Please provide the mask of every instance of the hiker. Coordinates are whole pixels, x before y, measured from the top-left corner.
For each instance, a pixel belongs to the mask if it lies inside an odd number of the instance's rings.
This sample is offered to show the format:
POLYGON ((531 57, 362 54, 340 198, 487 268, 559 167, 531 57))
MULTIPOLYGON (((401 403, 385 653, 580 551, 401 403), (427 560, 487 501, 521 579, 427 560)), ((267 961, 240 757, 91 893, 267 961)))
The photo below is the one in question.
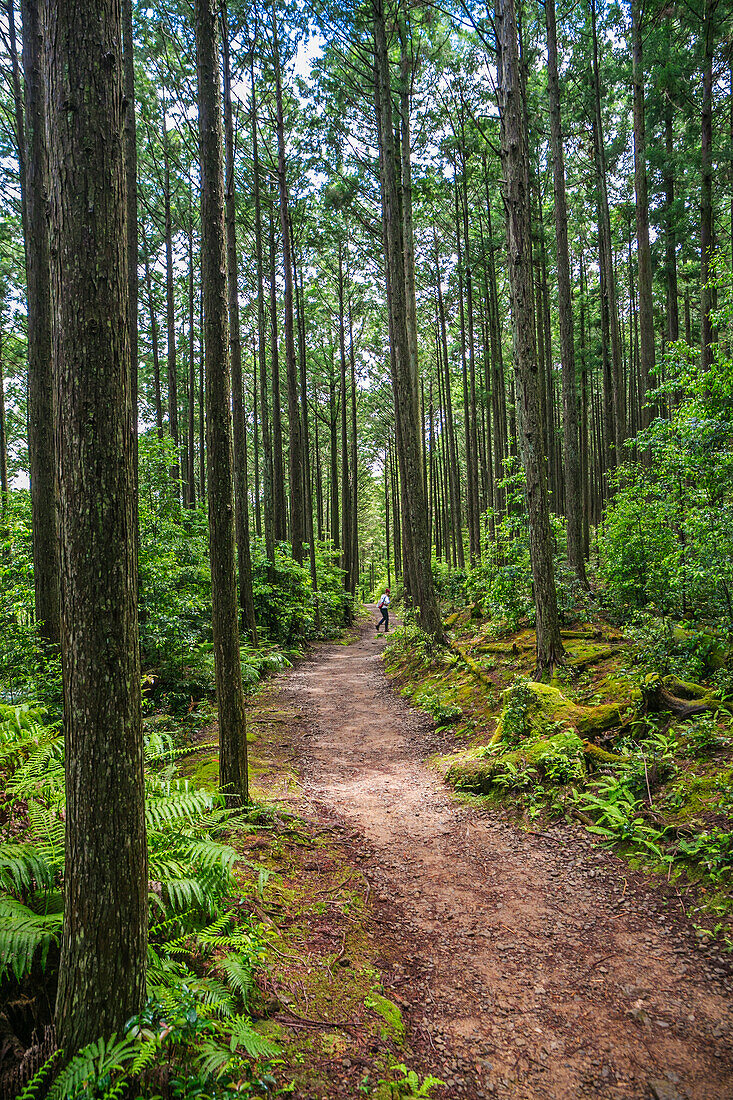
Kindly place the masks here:
POLYGON ((385 625, 384 633, 388 633, 389 621, 389 612, 388 610, 390 602, 390 589, 388 586, 378 602, 378 608, 381 612, 381 616, 382 616, 377 625, 376 631, 379 633, 379 629, 383 621, 385 625))

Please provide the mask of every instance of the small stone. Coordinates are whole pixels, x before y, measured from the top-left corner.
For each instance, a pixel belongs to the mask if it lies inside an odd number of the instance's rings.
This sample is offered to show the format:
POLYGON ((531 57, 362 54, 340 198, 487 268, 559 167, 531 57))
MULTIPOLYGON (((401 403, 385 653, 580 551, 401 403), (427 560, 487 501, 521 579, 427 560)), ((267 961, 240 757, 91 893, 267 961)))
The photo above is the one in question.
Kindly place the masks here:
POLYGON ((649 1089, 654 1100, 685 1100, 682 1095, 669 1080, 661 1079, 653 1079, 648 1082, 649 1089))

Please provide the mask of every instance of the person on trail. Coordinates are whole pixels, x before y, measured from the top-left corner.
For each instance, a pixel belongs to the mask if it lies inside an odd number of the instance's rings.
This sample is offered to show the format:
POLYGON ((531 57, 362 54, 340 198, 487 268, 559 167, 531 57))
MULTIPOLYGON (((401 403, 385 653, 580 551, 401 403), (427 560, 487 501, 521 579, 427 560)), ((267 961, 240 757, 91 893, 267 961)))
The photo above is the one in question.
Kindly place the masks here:
POLYGON ((376 631, 379 633, 379 628, 383 622, 385 626, 384 634, 388 633, 389 619, 390 590, 388 586, 376 605, 381 612, 381 618, 377 625, 376 631))

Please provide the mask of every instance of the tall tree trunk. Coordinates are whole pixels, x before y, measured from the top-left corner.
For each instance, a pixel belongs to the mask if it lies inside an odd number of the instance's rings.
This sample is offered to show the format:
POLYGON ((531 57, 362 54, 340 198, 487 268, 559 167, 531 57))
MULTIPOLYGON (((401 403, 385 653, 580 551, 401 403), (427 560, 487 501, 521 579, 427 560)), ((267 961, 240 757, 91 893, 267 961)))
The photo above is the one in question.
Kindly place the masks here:
POLYGON ((189 364, 187 394, 187 412, 188 416, 186 457, 187 504, 191 509, 195 508, 196 502, 195 469, 195 421, 196 387, 195 329, 194 324, 195 300, 194 271, 193 228, 193 211, 189 208, 188 244, 189 290, 189 327, 188 342, 189 364))
POLYGON ((54 433, 54 406, 48 206, 48 167, 45 125, 47 111, 44 72, 44 0, 22 0, 23 38, 23 66, 25 81, 25 137, 24 162, 25 247, 28 312, 28 447, 31 490, 35 611, 41 637, 51 645, 58 645, 61 636, 58 537, 56 509, 56 455, 54 433))
POLYGON ((583 552, 581 471, 579 444, 573 313, 568 242, 566 189, 562 135, 555 10, 555 0, 545 0, 545 11, 548 42, 548 84, 553 175, 559 322, 562 362, 563 427, 565 454, 565 510, 567 525, 567 561, 583 585, 587 585, 583 552))
POLYGON ((139 256, 138 231, 136 106, 135 89, 133 15, 132 0, 121 0, 124 78, 125 113, 124 120, 124 147, 127 214, 128 284, 130 306, 130 345, 132 380, 133 420, 133 442, 135 461, 135 474, 137 483, 138 417, 138 376, 139 364, 138 341, 138 305, 139 289, 138 266, 139 256))
POLYGON ((640 427, 646 428, 651 420, 652 412, 646 405, 646 397, 655 368, 655 348, 653 318, 652 266, 649 232, 649 209, 647 187, 644 71, 642 21, 642 0, 632 0, 633 114, 637 242, 640 351, 639 362, 639 383, 640 427))
POLYGON ((665 109, 665 155, 663 167, 665 248, 667 296, 667 335, 670 343, 679 340, 679 317, 675 217, 674 208, 675 198, 674 143, 671 104, 666 104, 665 109))
POLYGON ((270 310, 271 334, 271 377, 272 399, 273 449, 273 499, 274 531, 275 541, 285 541, 287 537, 287 510, 283 464, 283 444, 278 337, 277 292, 275 231, 271 207, 270 214, 270 310))
POLYGON ((703 77, 701 119, 701 216, 700 244, 701 266, 700 274, 701 288, 701 366, 704 373, 712 367, 714 334, 711 314, 713 306, 713 294, 709 284, 711 277, 711 265, 714 243, 712 189, 713 177, 713 91, 714 23, 718 0, 705 0, 704 16, 702 29, 703 37, 703 77))
POLYGON ((338 256, 338 283, 340 380, 339 398, 341 445, 341 461, 340 465, 341 477, 340 493, 341 503, 341 567, 344 573, 344 587, 347 592, 350 588, 351 560, 350 553, 350 534, 351 530, 350 515, 349 480, 347 383, 347 367, 345 339, 344 275, 343 270, 343 241, 339 235, 338 256))
POLYGON ((514 0, 497 0, 495 10, 498 64, 498 94, 501 117, 501 152, 504 181, 508 262, 514 329, 515 367, 521 405, 521 452, 525 472, 530 528, 530 553, 534 586, 537 633, 537 675, 544 674, 562 661, 564 654, 560 633, 554 577, 547 491, 543 467, 542 441, 532 285, 531 210, 527 140, 525 129, 514 0))
POLYGON ((316 630, 320 629, 320 613, 318 593, 318 579, 313 517, 313 496, 311 470, 306 364, 306 337, 303 288, 301 271, 300 292, 298 296, 298 274, 295 258, 296 257, 294 236, 291 242, 293 261, 293 275, 296 300, 300 387, 302 415, 302 433, 305 506, 305 537, 308 543, 311 586, 314 597, 314 609, 316 630))
POLYGON ((243 624, 252 644, 257 645, 257 634, 252 579, 248 501, 245 411, 243 403, 243 382, 242 349, 240 328, 234 168, 234 126, 231 89, 231 73, 227 8, 225 1, 221 8, 223 54, 225 155, 226 165, 225 204, 227 277, 229 328, 229 346, 231 361, 235 516, 235 530, 237 553, 239 604, 243 615, 243 624))
POLYGON ((212 582, 212 621, 219 724, 221 786, 231 801, 248 801, 248 771, 244 703, 241 675, 234 549, 234 509, 232 463, 231 395, 228 352, 226 253, 225 243, 222 111, 216 13, 210 0, 195 0, 195 14, 201 178, 201 266, 204 318, 208 507, 212 582))
POLYGON ((293 277, 286 165, 282 89, 276 12, 274 3, 272 9, 272 45, 276 98, 276 125, 278 150, 277 163, 281 233, 283 256, 284 290, 283 298, 287 394, 288 398, 289 450, 290 536, 293 560, 302 565, 303 559, 304 522, 302 434, 298 385, 298 371, 294 335, 293 277))
POLYGON ((442 290, 442 279, 435 231, 433 237, 436 268, 436 286, 441 343, 443 354, 444 389, 447 441, 449 456, 448 471, 452 527, 454 534, 458 568, 464 569, 465 563, 463 541, 459 473, 450 382, 450 373, 445 312, 442 290))
POLYGON ((8 459, 5 400, 4 362, 3 323, 3 307, 4 303, 0 302, 0 520, 4 517, 8 507, 8 499, 9 488, 7 459, 8 459))
POLYGON ((431 551, 427 537, 427 520, 423 486, 420 429, 415 413, 417 405, 410 366, 405 291, 404 260, 391 99, 389 61, 383 0, 372 0, 375 58, 375 101, 379 150, 381 196, 388 306, 390 316, 391 362, 400 467, 409 529, 406 533, 411 557, 410 585, 422 628, 434 638, 442 637, 442 627, 431 567, 431 551))
POLYGON ((350 376, 351 437, 350 444, 351 487, 350 510, 351 519, 350 548, 351 580, 349 591, 355 600, 359 566, 358 527, 358 468, 356 378, 355 353, 351 307, 349 303, 349 321, 350 343, 349 355, 350 367, 350 376))
POLYGON ((176 345, 174 285, 174 267, 172 241, 171 183, 167 122, 164 102, 162 115, 163 131, 162 137, 164 164, 164 222, 166 265, 166 309, 167 331, 167 368, 169 432, 175 446, 175 461, 170 470, 170 475, 175 485, 175 496, 179 495, 180 466, 178 460, 179 429, 178 420, 177 368, 176 345))
POLYGON ((203 290, 201 289, 199 296, 199 373, 198 402, 199 426, 199 497, 203 503, 206 499, 207 492, 206 479, 206 426, 205 403, 205 346, 203 290))
POLYGON ((158 328, 150 267, 148 244, 143 224, 142 236, 145 282, 150 320, 152 358, 153 362, 154 400, 155 405, 156 425, 159 439, 163 440, 164 428, 164 419, 161 386, 158 328))
POLYGON ((255 516, 255 534, 258 539, 262 537, 262 518, 260 464, 259 423, 258 407, 259 403, 258 384, 258 358, 255 344, 253 359, 252 405, 253 411, 253 448, 254 470, 255 516))
POLYGON ((73 4, 49 4, 49 142, 52 216, 50 222, 59 451, 62 602, 62 653, 66 766, 66 848, 63 933, 56 1008, 57 1039, 67 1055, 100 1036, 108 1037, 144 1006, 147 941, 148 889, 137 606, 137 553, 126 223, 123 147, 124 105, 120 9, 115 0, 78 0, 73 4))
POLYGON ((254 47, 250 66, 251 112, 253 166, 252 181, 254 205, 254 227, 257 292, 257 340, 259 371, 260 410, 262 434, 263 462, 262 466, 264 526, 267 561, 274 562, 275 552, 275 530, 273 484, 274 479, 272 442, 270 428, 267 370, 263 247, 258 132, 258 115, 254 69, 254 47))
POLYGON ((615 465, 621 460, 620 449, 626 436, 622 360, 619 332, 616 287, 607 185, 606 159, 601 104, 601 90, 596 17, 596 0, 591 0, 591 14, 593 63, 591 73, 593 83, 594 121, 594 155, 596 171, 599 243, 599 254, 601 273, 602 314, 607 332, 603 339, 605 360, 607 365, 607 438, 606 445, 610 464, 615 465))

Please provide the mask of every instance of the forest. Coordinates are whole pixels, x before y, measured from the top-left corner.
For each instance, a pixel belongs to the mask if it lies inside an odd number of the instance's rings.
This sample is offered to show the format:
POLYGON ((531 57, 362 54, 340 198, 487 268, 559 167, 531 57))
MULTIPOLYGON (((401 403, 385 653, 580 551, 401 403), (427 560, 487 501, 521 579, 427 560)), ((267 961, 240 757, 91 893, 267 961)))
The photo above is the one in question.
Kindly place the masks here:
POLYGON ((733 1096, 733 73, 733 7, 725 0, 446 0, 272 0, 5 0, 0 11, 0 870, 0 1099, 300 1097, 309 1100, 483 1097, 712 1100, 733 1096), (389 638, 375 636, 375 604, 389 595, 389 638))

